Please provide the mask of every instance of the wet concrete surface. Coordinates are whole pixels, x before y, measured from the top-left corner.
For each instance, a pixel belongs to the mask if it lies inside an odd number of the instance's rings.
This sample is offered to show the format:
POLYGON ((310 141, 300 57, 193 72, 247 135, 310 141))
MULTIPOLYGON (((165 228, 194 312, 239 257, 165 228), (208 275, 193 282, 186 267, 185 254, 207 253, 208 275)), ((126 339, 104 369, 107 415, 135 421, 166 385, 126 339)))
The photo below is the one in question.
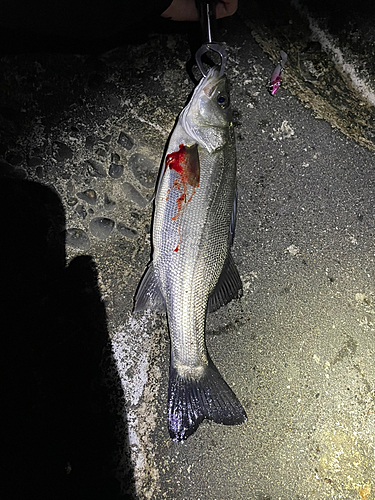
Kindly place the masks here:
MULTIPOLYGON (((73 388, 81 359, 95 337, 95 354, 81 366, 91 374, 82 379, 73 399, 91 391, 91 401, 83 403, 77 425, 65 427, 63 421, 74 419, 74 408, 59 420, 62 436, 68 440, 63 459, 50 464, 52 475, 74 478, 81 485, 94 476, 102 488, 111 483, 112 492, 104 496, 98 486, 96 498, 115 498, 121 485, 123 498, 156 499, 320 499, 371 500, 374 496, 374 285, 374 185, 373 108, 370 83, 365 95, 332 56, 329 47, 339 47, 345 57, 345 42, 357 58, 367 59, 366 74, 372 75, 373 56, 362 44, 349 43, 364 18, 359 10, 341 39, 328 21, 321 28, 332 43, 324 48, 310 19, 320 19, 308 4, 308 15, 298 7, 279 2, 271 14, 258 3, 251 3, 221 25, 229 56, 228 69, 237 136, 239 203, 234 255, 245 288, 243 297, 208 317, 207 340, 212 358, 245 407, 249 421, 241 427, 224 427, 205 421, 186 443, 171 443, 166 424, 169 342, 165 318, 151 314, 131 315, 134 292, 149 259, 153 188, 168 135, 193 86, 184 68, 191 54, 185 33, 154 33, 146 43, 117 48, 100 55, 12 54, 1 57, 0 150, 4 182, 23 185, 14 199, 2 195, 2 215, 10 222, 14 204, 19 207, 36 182, 52 193, 36 208, 34 194, 28 215, 34 223, 47 215, 46 233, 59 241, 58 276, 46 273, 55 284, 45 293, 36 293, 37 312, 30 329, 38 340, 37 324, 44 312, 51 323, 56 311, 70 309, 71 281, 60 276, 91 269, 74 289, 80 290, 74 314, 54 333, 64 345, 64 368, 75 375, 66 385, 73 388), (86 453, 76 454, 75 443, 96 458, 88 443, 102 425, 114 440, 106 449, 113 457, 80 472, 86 453), (273 98, 266 88, 281 49, 289 54, 282 87, 273 98), (105 386, 113 399, 100 419, 92 416, 105 386), (96 356, 110 340, 111 352, 101 363, 96 356), (82 441, 79 431, 86 421, 93 423, 82 441), (91 314, 102 307, 96 332, 91 314), (58 213, 66 232, 55 223, 53 213, 58 213), (89 381, 106 379, 99 389, 89 381), (79 325, 70 342, 69 332, 78 321, 79 325), (122 400, 118 402, 118 379, 122 387, 122 400)), ((17 248, 17 260, 30 254, 30 234, 38 241, 47 237, 23 219, 20 210, 19 234, 9 222, 3 263, 12 262, 12 240, 17 248)), ((30 400, 43 391, 32 412, 39 417, 54 400, 53 388, 46 381, 52 363, 39 361, 43 375, 35 375, 30 400)), ((28 337, 33 355, 25 348, 28 367, 38 360, 56 359, 55 343, 47 337, 48 327, 42 326, 43 351, 28 337)), ((23 341, 21 316, 15 342, 9 345, 11 352, 23 341)), ((53 435, 53 428, 44 434, 43 426, 37 429, 42 441, 53 435)), ((9 287, 9 312, 18 288, 9 287)), ((36 484, 43 474, 35 467, 32 472, 36 484)), ((36 271, 28 280, 44 285, 36 271)), ((49 446, 44 457, 53 456, 58 447, 49 446)), ((15 390, 24 385, 22 376, 15 379, 15 390)), ((19 415, 27 405, 15 406, 13 411, 19 415)), ((353 60, 365 84, 367 76, 353 60)), ((64 388, 64 376, 60 373, 58 383, 64 388)), ((66 393, 60 402, 70 401, 66 393)))

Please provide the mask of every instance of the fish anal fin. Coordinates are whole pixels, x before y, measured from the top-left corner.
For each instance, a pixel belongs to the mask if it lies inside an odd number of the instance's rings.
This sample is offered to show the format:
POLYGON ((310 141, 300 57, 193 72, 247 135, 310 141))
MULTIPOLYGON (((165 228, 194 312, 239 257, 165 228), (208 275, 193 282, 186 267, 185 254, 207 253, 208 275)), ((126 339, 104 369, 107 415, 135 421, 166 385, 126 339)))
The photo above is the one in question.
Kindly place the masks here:
POLYGON ((233 299, 242 297, 242 282, 230 251, 229 251, 221 274, 219 280, 209 298, 208 303, 208 311, 213 312, 229 302, 233 299))
POLYGON ((234 393, 226 383, 210 359, 204 370, 203 375, 197 378, 180 375, 171 361, 168 397, 168 426, 170 437, 175 441, 181 441, 186 439, 195 432, 199 425, 205 418, 224 425, 237 425, 246 422, 247 418, 245 411, 234 393))
POLYGON ((139 285, 135 296, 133 312, 143 311, 149 309, 159 312, 164 312, 166 309, 164 299, 157 283, 152 262, 151 261, 139 285))

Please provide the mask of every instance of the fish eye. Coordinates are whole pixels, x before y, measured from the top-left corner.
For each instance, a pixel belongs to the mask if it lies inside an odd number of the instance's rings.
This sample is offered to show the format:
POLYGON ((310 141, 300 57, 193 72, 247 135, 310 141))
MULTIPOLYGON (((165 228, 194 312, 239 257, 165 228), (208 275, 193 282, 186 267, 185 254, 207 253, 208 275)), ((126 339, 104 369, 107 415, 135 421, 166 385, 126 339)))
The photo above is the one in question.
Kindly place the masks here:
POLYGON ((223 109, 227 108, 229 104, 229 100, 226 96, 222 95, 219 95, 217 98, 217 102, 219 106, 223 109))

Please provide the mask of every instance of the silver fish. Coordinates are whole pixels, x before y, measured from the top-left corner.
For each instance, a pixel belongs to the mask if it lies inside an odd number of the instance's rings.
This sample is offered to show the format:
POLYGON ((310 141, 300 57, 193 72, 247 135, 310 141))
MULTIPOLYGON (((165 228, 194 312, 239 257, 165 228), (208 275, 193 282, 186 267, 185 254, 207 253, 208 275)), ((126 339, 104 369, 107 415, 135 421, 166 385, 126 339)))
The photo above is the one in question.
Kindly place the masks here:
POLYGON ((188 104, 183 110, 171 135, 165 157, 162 164, 155 199, 155 207, 153 223, 153 250, 152 259, 138 288, 135 299, 135 311, 147 309, 166 311, 171 339, 171 353, 168 404, 168 427, 171 438, 176 442, 185 439, 195 431, 204 418, 226 425, 240 424, 246 421, 246 413, 233 392, 223 379, 210 358, 205 343, 205 331, 206 313, 217 309, 242 293, 242 283, 230 252, 234 236, 236 212, 236 151, 227 83, 225 77, 219 77, 218 68, 212 68, 197 86, 188 104))

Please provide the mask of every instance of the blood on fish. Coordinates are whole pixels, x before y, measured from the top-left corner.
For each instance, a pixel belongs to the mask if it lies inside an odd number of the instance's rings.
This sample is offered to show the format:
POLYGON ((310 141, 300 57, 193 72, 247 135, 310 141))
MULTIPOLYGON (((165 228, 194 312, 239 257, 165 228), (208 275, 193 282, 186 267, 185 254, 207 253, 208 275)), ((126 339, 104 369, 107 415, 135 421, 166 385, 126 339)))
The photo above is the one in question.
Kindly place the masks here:
POLYGON ((179 151, 173 152, 167 155, 166 160, 166 167, 174 170, 181 175, 181 181, 185 188, 188 184, 194 188, 194 189, 199 186, 200 178, 200 165, 197 144, 190 146, 186 146, 180 143, 179 151))
MULTIPOLYGON (((200 181, 200 165, 197 145, 187 146, 180 144, 178 150, 167 155, 165 163, 165 167, 175 171, 179 174, 180 178, 174 180, 172 187, 168 191, 166 201, 168 201, 170 192, 173 189, 177 189, 181 194, 177 197, 176 202, 177 207, 176 214, 171 218, 175 222, 183 213, 188 204, 192 200, 200 181), (190 196, 189 195, 189 186, 192 188, 190 196)), ((181 240, 180 228, 178 226, 178 230, 180 237, 179 242, 175 250, 177 253, 181 240)))

